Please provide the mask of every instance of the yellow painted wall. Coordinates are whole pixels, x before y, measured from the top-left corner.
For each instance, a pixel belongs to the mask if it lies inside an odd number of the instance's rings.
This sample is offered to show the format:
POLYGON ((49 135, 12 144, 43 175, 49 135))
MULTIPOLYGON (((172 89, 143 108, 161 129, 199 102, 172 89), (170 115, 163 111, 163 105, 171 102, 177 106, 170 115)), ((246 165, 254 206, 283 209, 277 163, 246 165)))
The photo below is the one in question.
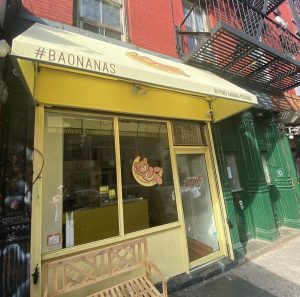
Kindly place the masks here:
POLYGON ((214 122, 217 122, 239 113, 252 107, 253 107, 253 104, 248 104, 244 102, 241 102, 229 99, 215 99, 217 100, 213 101, 211 105, 214 112, 214 122))
POLYGON ((34 72, 34 62, 30 61, 31 60, 17 59, 18 65, 19 66, 24 79, 26 83, 28 89, 32 96, 33 96, 34 88, 34 80, 35 76, 34 72))
POLYGON ((47 68, 41 68, 37 79, 36 90, 36 97, 38 101, 47 105, 63 106, 115 112, 135 114, 158 117, 187 119, 208 121, 210 119, 207 113, 209 106, 208 102, 194 96, 168 91, 145 86, 146 95, 137 95, 132 93, 133 84, 118 80, 105 79, 89 75, 74 73, 47 68))
POLYGON ((169 277, 175 276, 188 271, 186 255, 185 244, 182 237, 182 232, 180 227, 176 228, 165 231, 152 234, 148 237, 149 258, 169 277))

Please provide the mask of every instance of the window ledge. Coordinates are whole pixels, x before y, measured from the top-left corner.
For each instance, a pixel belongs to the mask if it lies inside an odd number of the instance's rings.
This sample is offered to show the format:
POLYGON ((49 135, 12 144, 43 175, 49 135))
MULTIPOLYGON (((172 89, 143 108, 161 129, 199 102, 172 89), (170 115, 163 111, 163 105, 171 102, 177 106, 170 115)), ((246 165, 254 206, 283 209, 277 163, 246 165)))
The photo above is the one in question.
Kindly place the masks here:
POLYGON ((58 250, 58 251, 49 252, 42 255, 42 262, 47 260, 65 256, 67 255, 79 253, 93 249, 99 248, 104 246, 122 243, 124 241, 144 236, 148 236, 156 233, 166 231, 177 228, 181 227, 181 225, 178 221, 160 226, 154 227, 147 229, 126 234, 123 236, 119 236, 106 239, 93 242, 72 247, 58 250))

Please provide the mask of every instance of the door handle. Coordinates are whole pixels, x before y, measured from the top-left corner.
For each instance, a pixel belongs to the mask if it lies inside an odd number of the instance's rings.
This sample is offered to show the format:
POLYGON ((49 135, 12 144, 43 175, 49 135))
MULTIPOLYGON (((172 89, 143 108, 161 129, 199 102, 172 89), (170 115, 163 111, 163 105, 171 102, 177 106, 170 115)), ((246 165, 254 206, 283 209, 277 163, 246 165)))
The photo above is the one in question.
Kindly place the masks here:
POLYGON ((38 283, 39 277, 39 267, 37 263, 34 269, 34 271, 31 275, 33 279, 33 284, 37 285, 36 284, 38 283))

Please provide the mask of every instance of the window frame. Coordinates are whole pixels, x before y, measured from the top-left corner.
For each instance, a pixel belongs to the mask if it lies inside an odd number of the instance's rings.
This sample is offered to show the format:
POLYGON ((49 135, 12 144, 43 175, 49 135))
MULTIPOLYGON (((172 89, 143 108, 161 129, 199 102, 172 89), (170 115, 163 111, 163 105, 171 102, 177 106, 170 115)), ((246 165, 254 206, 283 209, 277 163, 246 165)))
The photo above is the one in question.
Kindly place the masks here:
MULTIPOLYGON (((201 16, 204 29, 205 30, 200 32, 210 32, 210 25, 206 7, 204 7, 203 3, 200 3, 201 6, 199 6, 200 10, 200 14, 199 15, 201 16)), ((196 27, 197 22, 196 19, 196 15, 195 10, 193 10, 190 15, 192 19, 192 28, 194 32, 198 32, 197 25, 196 27)), ((193 5, 193 2, 188 0, 182 0, 182 4, 183 14, 185 18, 185 12, 184 14, 185 7, 189 6, 188 5, 192 6, 189 8, 190 10, 193 5)))
MULTIPOLYGON (((98 27, 99 31, 102 29, 105 33, 105 30, 109 30, 120 34, 121 36, 121 41, 126 41, 127 32, 126 27, 127 29, 127 23, 126 14, 125 12, 126 8, 125 1, 123 0, 98 0, 100 3, 100 14, 102 18, 102 3, 105 2, 109 3, 120 8, 120 28, 113 27, 102 23, 101 22, 97 22, 87 18, 81 17, 81 6, 82 0, 77 0, 75 5, 74 6, 74 10, 75 10, 74 14, 76 15, 76 26, 84 30, 83 25, 85 23, 92 26, 98 27)), ((87 30, 87 31, 106 37, 111 38, 113 38, 101 33, 97 33, 92 31, 87 30)), ((118 40, 120 39, 115 39, 118 40)))
MULTIPOLYGON (((180 200, 177 189, 176 170, 176 166, 174 160, 174 148, 171 124, 171 120, 156 118, 151 118, 139 116, 130 116, 114 113, 113 114, 100 112, 95 113, 91 112, 71 110, 67 110, 52 108, 45 108, 44 113, 44 119, 47 114, 56 114, 68 117, 82 117, 86 118, 91 117, 94 119, 107 117, 113 119, 113 125, 115 148, 116 172, 116 190, 118 213, 119 230, 118 235, 94 241, 50 251, 43 251, 41 254, 43 260, 48 259, 78 251, 84 250, 87 248, 99 247, 108 243, 117 242, 123 239, 129 239, 147 234, 151 234, 165 230, 181 227, 182 225, 182 220, 180 212, 180 200), (119 119, 137 120, 145 121, 156 123, 158 122, 166 124, 167 130, 169 149, 174 187, 177 216, 177 220, 174 222, 164 224, 135 231, 125 234, 123 202, 122 190, 121 159, 120 139, 119 128, 119 119)), ((45 120, 43 124, 44 130, 45 120)), ((43 238, 46 234, 42 234, 43 238)))

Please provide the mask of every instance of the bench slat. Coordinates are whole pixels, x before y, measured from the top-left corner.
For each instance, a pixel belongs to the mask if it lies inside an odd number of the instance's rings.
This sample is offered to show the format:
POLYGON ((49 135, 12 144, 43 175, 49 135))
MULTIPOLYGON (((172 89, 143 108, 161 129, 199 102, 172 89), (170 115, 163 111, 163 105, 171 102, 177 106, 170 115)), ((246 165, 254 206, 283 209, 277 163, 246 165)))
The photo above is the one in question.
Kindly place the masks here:
MULTIPOLYGON (((138 279, 135 279, 134 281, 139 288, 141 292, 142 291, 143 291, 145 287, 145 285, 142 278, 138 279)), ((144 295, 147 297, 150 297, 151 295, 147 289, 145 293, 144 291, 144 295)))
POLYGON ((44 297, 52 297, 77 290, 110 278, 114 278, 125 273, 133 271, 139 271, 140 276, 123 283, 101 291, 89 296, 98 297, 144 297, 167 296, 166 279, 156 266, 149 262, 146 237, 128 242, 87 252, 57 260, 47 260, 43 265, 44 280, 43 284, 44 288, 44 297), (163 282, 163 295, 157 290, 150 280, 151 272, 151 267, 158 274, 163 282))
POLYGON ((89 297, 108 297, 106 296, 115 297, 158 297, 163 296, 155 287, 150 281, 150 280, 145 277, 139 277, 117 285, 108 289, 103 290, 88 296, 89 297))

